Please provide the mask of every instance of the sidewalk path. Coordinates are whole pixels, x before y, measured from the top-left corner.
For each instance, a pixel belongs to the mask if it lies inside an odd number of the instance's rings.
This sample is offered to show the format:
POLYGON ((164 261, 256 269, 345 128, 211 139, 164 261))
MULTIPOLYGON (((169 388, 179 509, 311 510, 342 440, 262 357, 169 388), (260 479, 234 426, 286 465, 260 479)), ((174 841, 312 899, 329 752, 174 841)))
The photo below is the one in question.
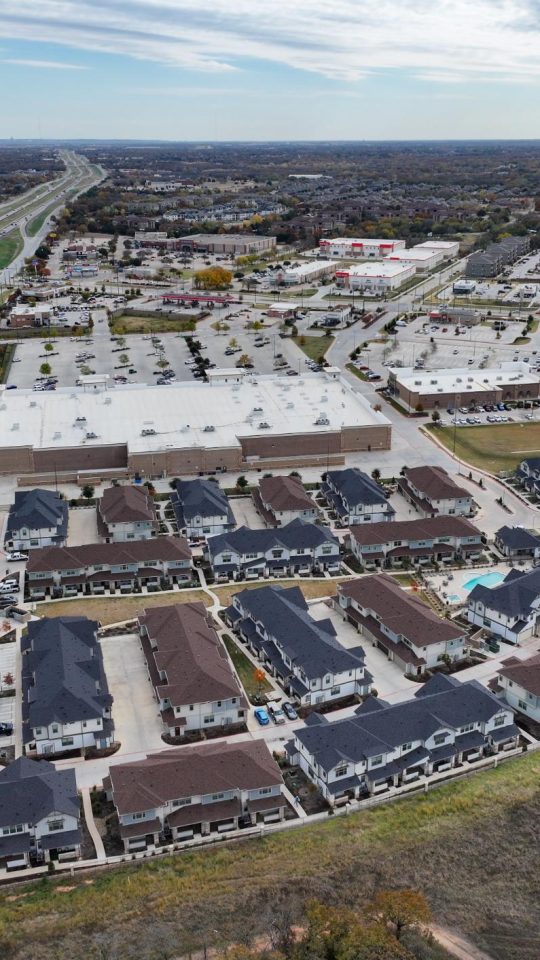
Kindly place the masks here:
POLYGON ((98 861, 106 859, 106 855, 102 839, 94 820, 91 801, 90 791, 88 787, 82 787, 81 792, 86 823, 89 832, 95 847, 96 855, 98 861))

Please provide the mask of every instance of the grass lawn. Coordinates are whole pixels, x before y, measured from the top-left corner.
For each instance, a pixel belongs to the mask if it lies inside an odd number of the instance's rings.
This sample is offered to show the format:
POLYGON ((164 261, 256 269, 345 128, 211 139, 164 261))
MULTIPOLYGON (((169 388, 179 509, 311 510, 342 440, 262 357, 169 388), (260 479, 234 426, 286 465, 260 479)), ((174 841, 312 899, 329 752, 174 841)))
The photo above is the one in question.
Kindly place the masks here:
POLYGON ((494 960, 537 960, 540 931, 537 834, 540 767, 539 752, 508 762, 492 770, 413 798, 310 826, 232 845, 124 866, 116 870, 53 877, 6 889, 0 908, 0 952, 10 960, 80 960, 84 957, 129 957, 134 943, 138 960, 178 955, 201 952, 204 945, 226 941, 246 942, 268 928, 272 918, 267 904, 285 905, 297 914, 306 898, 315 897, 327 903, 357 908, 371 898, 376 888, 415 887, 426 895, 437 921, 464 932, 494 960), (157 950, 162 936, 170 952, 157 950))
POLYGON ((324 335, 320 337, 316 336, 309 336, 303 335, 292 338, 293 342, 312 360, 317 361, 324 356, 334 341, 335 337, 324 335))
POLYGON ((161 606, 174 603, 201 602, 206 606, 210 606, 210 598, 201 589, 187 589, 179 591, 163 592, 130 597, 99 597, 84 599, 50 601, 36 604, 36 615, 41 616, 53 617, 60 616, 84 616, 98 620, 104 625, 125 621, 134 618, 146 608, 161 606))
POLYGON ((27 224, 26 229, 27 235, 32 237, 36 235, 44 223, 47 218, 54 210, 58 208, 58 201, 41 212, 27 224))
POLYGON ((249 699, 253 702, 254 695, 255 696, 269 692, 273 689, 266 679, 260 683, 256 681, 254 675, 257 669, 231 635, 225 634, 223 638, 226 647, 236 670, 241 683, 249 699))
POLYGON ((0 238, 0 270, 10 265, 23 248, 23 240, 19 229, 16 228, 0 238))
POLYGON ((368 378, 364 372, 358 369, 354 363, 346 363, 346 369, 355 376, 363 381, 368 382, 368 378))
MULTIPOLYGON (((540 423, 512 423, 470 427, 458 427, 455 431, 455 448, 456 456, 475 467, 494 473, 514 470, 521 460, 527 457, 540 456, 540 423)), ((452 452, 454 448, 454 429, 450 427, 434 428, 430 425, 425 428, 430 432, 436 430, 435 436, 452 452)))
POLYGON ((112 333, 117 335, 132 334, 138 334, 168 332, 174 332, 181 333, 194 331, 196 327, 195 319, 191 318, 187 319, 182 318, 168 319, 164 317, 151 318, 142 316, 123 315, 110 320, 110 329, 112 333))

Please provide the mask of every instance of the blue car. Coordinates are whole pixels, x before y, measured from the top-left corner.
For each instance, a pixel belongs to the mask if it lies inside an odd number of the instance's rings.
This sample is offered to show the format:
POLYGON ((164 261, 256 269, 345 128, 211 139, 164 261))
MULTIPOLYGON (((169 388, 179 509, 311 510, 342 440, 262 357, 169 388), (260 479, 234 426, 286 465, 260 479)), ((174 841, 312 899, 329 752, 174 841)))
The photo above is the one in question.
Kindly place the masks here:
POLYGON ((261 726, 268 725, 270 722, 269 716, 267 712, 264 708, 256 708, 254 711, 255 718, 261 726))

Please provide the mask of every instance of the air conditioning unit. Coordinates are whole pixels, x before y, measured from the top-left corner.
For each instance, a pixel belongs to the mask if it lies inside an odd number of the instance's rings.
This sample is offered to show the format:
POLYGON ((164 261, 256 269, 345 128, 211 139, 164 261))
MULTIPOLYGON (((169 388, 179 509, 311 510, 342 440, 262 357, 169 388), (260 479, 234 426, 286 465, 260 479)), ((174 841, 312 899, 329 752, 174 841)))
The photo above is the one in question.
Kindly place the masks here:
POLYGON ((213 425, 208 425, 203 428, 203 432, 208 433, 216 432, 215 431, 215 426, 213 425))

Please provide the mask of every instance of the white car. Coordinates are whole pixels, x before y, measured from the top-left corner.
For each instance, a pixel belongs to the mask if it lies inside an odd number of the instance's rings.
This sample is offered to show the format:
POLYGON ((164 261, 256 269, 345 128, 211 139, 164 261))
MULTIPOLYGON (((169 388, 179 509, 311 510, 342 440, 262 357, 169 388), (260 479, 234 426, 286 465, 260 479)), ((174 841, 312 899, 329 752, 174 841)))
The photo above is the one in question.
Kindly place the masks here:
POLYGON ((16 551, 11 551, 6 553, 6 560, 9 562, 24 561, 28 561, 28 555, 22 552, 16 551))
POLYGON ((17 582, 13 580, 7 580, 0 583, 0 593, 10 593, 19 589, 19 586, 17 582))

